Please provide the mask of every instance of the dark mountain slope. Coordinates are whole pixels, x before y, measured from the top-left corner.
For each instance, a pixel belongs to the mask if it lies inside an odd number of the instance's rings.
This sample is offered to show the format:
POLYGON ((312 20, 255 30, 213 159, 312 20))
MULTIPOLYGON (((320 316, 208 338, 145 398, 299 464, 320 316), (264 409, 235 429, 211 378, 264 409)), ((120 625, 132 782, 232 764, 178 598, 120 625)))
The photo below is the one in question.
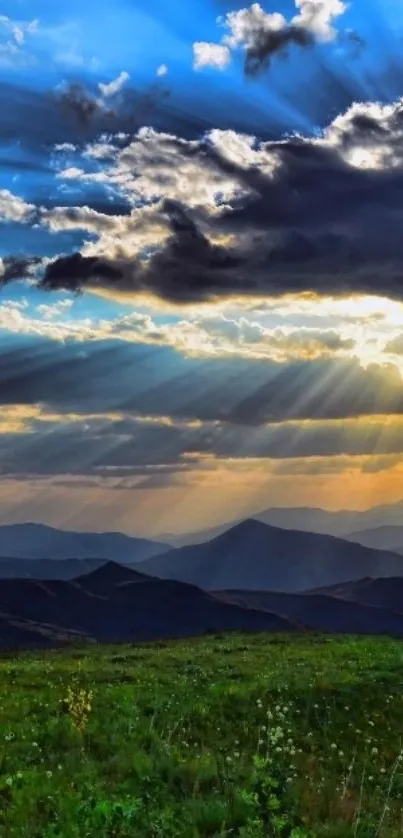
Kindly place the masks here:
POLYGON ((233 589, 244 590, 273 590, 293 592, 369 576, 403 576, 403 558, 393 553, 375 550, 331 536, 281 529, 263 524, 254 520, 246 520, 206 544, 178 548, 139 564, 137 570, 161 578, 171 578, 196 585, 207 590, 233 589))
POLYGON ((391 577, 389 578, 366 578, 339 585, 332 586, 308 593, 322 593, 330 597, 334 597, 352 602, 391 610, 397 612, 403 613, 403 580, 401 577, 395 578, 391 577))
POLYGON ((375 635, 388 634, 403 637, 403 615, 385 609, 320 594, 283 594, 267 592, 239 591, 224 591, 217 593, 217 597, 225 601, 235 603, 242 606, 265 610, 278 614, 292 621, 295 620, 312 629, 334 633, 361 634, 375 635))
POLYGON ((16 619, 10 618, 5 614, 0 614, 0 649, 24 649, 41 647, 45 648, 51 645, 51 641, 34 628, 30 626, 29 622, 16 619))
POLYGON ((120 586, 129 584, 144 582, 150 578, 145 575, 140 573, 133 569, 111 561, 103 564, 91 572, 79 576, 76 581, 80 588, 84 588, 88 592, 105 596, 113 596, 115 589, 120 586))
POLYGON ((81 632, 67 628, 62 628, 54 623, 38 620, 32 620, 1 612, 0 617, 0 650, 14 649, 47 648, 64 645, 68 643, 75 643, 83 641, 90 642, 91 638, 81 632))
MULTIPOLYGON (((295 628, 290 622, 274 615, 257 612, 219 601, 197 588, 176 582, 142 578, 137 574, 130 576, 127 569, 118 570, 109 564, 103 574, 100 569, 82 579, 73 582, 61 581, 42 582, 26 580, 0 580, 0 613, 4 612, 9 619, 50 625, 57 628, 61 634, 76 632, 81 636, 104 642, 128 641, 197 635, 212 631, 216 632, 234 630, 259 631, 289 631, 295 628)), ((0 647, 3 642, 0 631, 0 647)))

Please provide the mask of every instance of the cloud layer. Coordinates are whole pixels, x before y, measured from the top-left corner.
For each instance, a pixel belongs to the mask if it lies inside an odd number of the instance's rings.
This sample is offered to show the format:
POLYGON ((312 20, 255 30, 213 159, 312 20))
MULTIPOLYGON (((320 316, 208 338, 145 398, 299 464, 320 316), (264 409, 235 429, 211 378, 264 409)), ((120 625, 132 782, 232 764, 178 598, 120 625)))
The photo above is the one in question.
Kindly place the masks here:
POLYGON ((45 209, 27 204, 4 190, 1 196, 3 218, 28 224, 34 216, 38 223, 53 230, 79 229, 92 235, 81 251, 48 261, 38 280, 40 287, 50 290, 103 290, 122 295, 152 294, 170 302, 184 304, 236 297, 269 297, 302 292, 330 295, 360 293, 402 298, 403 240, 401 234, 403 197, 403 104, 400 100, 393 105, 356 104, 332 122, 319 138, 295 136, 276 142, 263 142, 253 137, 214 129, 202 139, 190 141, 144 127, 122 147, 112 139, 87 147, 87 158, 106 162, 96 174, 75 166, 59 171, 58 177, 67 183, 96 184, 116 189, 132 208, 126 215, 109 214, 86 207, 45 209))

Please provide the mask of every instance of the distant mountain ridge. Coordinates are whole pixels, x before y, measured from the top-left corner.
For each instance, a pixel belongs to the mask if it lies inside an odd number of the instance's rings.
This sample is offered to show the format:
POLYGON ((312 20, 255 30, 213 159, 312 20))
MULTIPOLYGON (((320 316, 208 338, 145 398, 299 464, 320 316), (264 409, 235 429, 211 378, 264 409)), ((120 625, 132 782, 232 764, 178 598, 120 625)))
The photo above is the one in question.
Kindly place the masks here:
POLYGON ((10 578, 31 579, 44 580, 49 579, 58 580, 71 580, 86 573, 90 572, 105 564, 106 559, 42 559, 6 558, 0 557, 0 580, 10 578))
MULTIPOLYGON (((355 510, 329 510, 313 507, 274 507, 247 514, 249 517, 267 524, 281 528, 332 535, 343 538, 356 531, 385 526, 403 525, 403 499, 393 504, 379 505, 363 511, 355 510)), ((202 543, 215 537, 230 529, 240 522, 239 518, 207 529, 182 535, 164 534, 161 538, 174 546, 181 546, 202 543)))
POLYGON ((354 531, 346 536, 348 540, 378 549, 383 549, 392 550, 402 554, 403 552, 403 525, 385 525, 363 530, 354 531))
POLYGON ((391 552, 375 550, 331 536, 276 528, 251 519, 239 524, 219 536, 204 544, 178 548, 140 563, 137 570, 161 578, 169 578, 196 585, 206 590, 264 590, 294 592, 357 579, 367 576, 403 576, 403 558, 391 552))
POLYGON ((40 524, 27 523, 0 526, 0 558, 45 559, 52 559, 56 560, 69 559, 83 560, 96 559, 113 560, 124 563, 129 563, 141 561, 170 549, 170 545, 141 538, 134 538, 118 532, 101 532, 97 533, 66 531, 40 524))
MULTIPOLYGON (((233 631, 290 631, 313 630, 334 633, 365 634, 387 634, 403 638, 403 557, 389 551, 373 549, 352 541, 322 534, 276 527, 248 518, 206 543, 167 550, 166 545, 123 537, 123 542, 113 534, 95 534, 95 538, 106 535, 104 553, 122 545, 130 551, 131 562, 110 560, 106 557, 61 558, 62 549, 54 558, 0 558, 0 649, 58 646, 78 642, 134 642, 233 631), (133 541, 141 549, 163 550, 143 561, 133 559, 133 541)), ((69 546, 81 547, 88 555, 94 534, 88 534, 90 541, 76 541, 74 532, 69 546)), ((23 533, 38 533, 30 524, 23 533)), ((60 531, 51 530, 51 537, 57 541, 60 531)), ((40 539, 34 540, 32 553, 37 549, 40 539)))

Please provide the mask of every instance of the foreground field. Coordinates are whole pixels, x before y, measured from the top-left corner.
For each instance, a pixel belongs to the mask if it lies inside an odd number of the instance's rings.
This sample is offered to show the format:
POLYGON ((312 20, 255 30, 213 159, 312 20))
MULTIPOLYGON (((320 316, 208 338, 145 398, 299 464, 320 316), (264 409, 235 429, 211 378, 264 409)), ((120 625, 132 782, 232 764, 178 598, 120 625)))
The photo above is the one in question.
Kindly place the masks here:
POLYGON ((0 838, 125 838, 210 838, 236 835, 242 838, 348 836, 403 836, 403 648, 400 642, 384 639, 265 635, 253 636, 236 635, 133 647, 93 647, 0 657, 0 838))

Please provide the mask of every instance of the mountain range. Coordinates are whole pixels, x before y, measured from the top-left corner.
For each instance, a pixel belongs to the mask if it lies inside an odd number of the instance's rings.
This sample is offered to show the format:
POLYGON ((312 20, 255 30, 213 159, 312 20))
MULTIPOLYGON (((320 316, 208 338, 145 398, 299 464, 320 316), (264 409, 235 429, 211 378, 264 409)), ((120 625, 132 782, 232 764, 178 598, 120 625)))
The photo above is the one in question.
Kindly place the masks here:
MULTIPOLYGON (((107 559, 21 559, 17 558, 7 559, 0 557, 0 579, 33 579, 44 580, 48 579, 69 581, 97 569, 106 563, 107 559)), ((131 565, 121 562, 119 563, 128 567, 135 567, 135 564, 131 565)))
POLYGON ((70 580, 96 569, 107 562, 105 558, 95 559, 28 559, 15 557, 11 558, 0 557, 0 579, 27 579, 46 580, 50 579, 55 580, 70 580))
MULTIPOLYGON (((354 542, 326 535, 281 529, 250 519, 239 524, 207 543, 179 548, 166 549, 143 561, 133 561, 134 551, 123 551, 131 558, 130 562, 120 558, 120 539, 116 540, 115 562, 141 571, 145 575, 184 582, 208 590, 226 589, 296 592, 318 587, 322 587, 366 577, 403 576, 403 557, 386 550, 376 550, 354 542)), ((0 557, 0 578, 70 580, 96 569, 109 560, 108 551, 113 547, 113 534, 107 534, 105 554, 95 558, 67 559, 57 558, 20 558, 15 555, 10 558, 0 557)), ((149 551, 154 545, 150 542, 145 545, 149 551)), ((39 548, 36 544, 32 550, 33 556, 39 548)), ((61 533, 60 545, 66 533, 61 533)), ((154 549, 163 549, 161 543, 154 549)))
POLYGON ((55 646, 74 641, 99 642, 128 642, 199 635, 209 632, 238 631, 297 631, 297 626, 285 618, 265 612, 243 608, 235 604, 225 602, 195 587, 173 581, 164 581, 148 577, 113 562, 109 562, 74 581, 41 581, 14 579, 3 579, 0 584, 0 647, 5 648, 55 646))
POLYGON ((97 533, 66 531, 40 524, 31 523, 0 526, 0 558, 48 559, 59 560, 69 559, 84 560, 100 558, 123 563, 132 563, 144 560, 168 549, 170 545, 140 538, 136 538, 117 532, 101 532, 97 533))
MULTIPOLYGON (((320 533, 346 538, 352 533, 369 529, 390 526, 400 526, 403 522, 403 500, 396 503, 376 506, 363 511, 351 510, 341 510, 333 511, 310 507, 275 507, 254 512, 248 516, 263 523, 281 528, 320 533)), ((238 523, 238 519, 196 532, 187 533, 180 535, 165 534, 161 537, 163 541, 177 547, 193 544, 202 543, 215 537, 230 529, 238 523)), ((392 549, 393 544, 381 544, 384 549, 392 549)))
POLYGON ((178 548, 148 559, 137 566, 144 573, 161 578, 172 579, 196 585, 206 590, 224 590, 228 589, 293 592, 344 582, 364 577, 403 576, 403 558, 392 552, 376 550, 332 536, 278 528, 250 519, 239 524, 207 543, 178 548))
POLYGON ((108 561, 95 570, 72 581, 42 581, 14 579, 2 580, 0 584, 0 649, 16 649, 52 647, 79 642, 135 642, 233 631, 262 632, 297 632, 313 630, 330 633, 389 635, 403 638, 403 579, 366 579, 318 591, 309 591, 301 594, 234 590, 207 592, 185 583, 148 577, 136 571, 108 561))
POLYGON ((354 531, 346 536, 348 540, 378 549, 386 549, 403 554, 403 525, 384 525, 377 527, 371 528, 364 530, 354 531))
POLYGON ((35 525, 0 529, 0 545, 13 550, 10 529, 17 535, 12 556, 0 556, 0 648, 46 647, 79 642, 130 642, 231 631, 288 631, 313 630, 338 633, 386 634, 403 637, 403 557, 391 551, 377 549, 334 536, 276 527, 251 519, 240 523, 207 542, 178 548, 112 533, 90 534, 65 533, 35 525), (36 558, 41 543, 57 549, 56 556, 36 558), (125 555, 126 561, 109 561, 107 551, 125 555), (81 552, 78 557, 62 557, 76 545, 81 552), (96 548, 105 551, 95 557, 90 554, 96 548), (26 551, 30 556, 21 557, 18 553, 26 551), (148 558, 135 561, 146 552, 148 558), (1 542, 4 529, 8 537, 1 542))

